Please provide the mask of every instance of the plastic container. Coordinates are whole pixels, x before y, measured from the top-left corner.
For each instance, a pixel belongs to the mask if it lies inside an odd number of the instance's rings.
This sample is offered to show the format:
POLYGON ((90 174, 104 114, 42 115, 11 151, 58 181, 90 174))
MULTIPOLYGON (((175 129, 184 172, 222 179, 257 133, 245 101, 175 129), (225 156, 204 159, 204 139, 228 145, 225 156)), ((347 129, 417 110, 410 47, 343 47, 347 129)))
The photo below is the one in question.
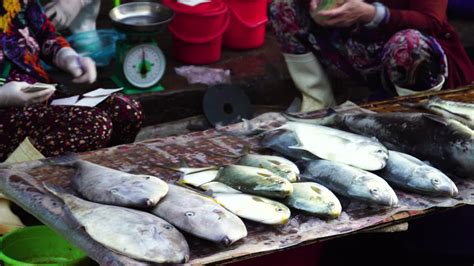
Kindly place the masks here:
POLYGON ((173 47, 175 58, 180 61, 185 63, 198 65, 205 64, 210 64, 219 60, 221 56, 222 42, 223 35, 229 23, 229 17, 227 16, 226 22, 221 27, 220 31, 211 36, 206 36, 197 38, 193 38, 180 34, 169 26, 169 29, 173 37, 173 47))
POLYGON ((271 0, 227 0, 229 7, 235 11, 243 21, 246 21, 250 23, 254 23, 262 21, 267 18, 267 7, 271 0))
POLYGON ((31 226, 13 231, 0 238, 0 265, 11 266, 52 265, 66 265, 70 266, 83 265, 89 265, 89 260, 85 253, 73 246, 59 235, 46 226, 31 226))
POLYGON ((95 61, 97 66, 103 67, 109 65, 111 58, 115 57, 116 44, 117 40, 121 40, 125 38, 125 35, 116 31, 112 29, 102 29, 104 30, 91 31, 83 32, 72 35, 67 38, 68 41, 71 45, 81 56, 85 56, 90 57, 95 61))
POLYGON ((173 47, 175 58, 182 62, 190 64, 208 64, 213 63, 219 60, 221 56, 222 42, 222 38, 223 34, 227 28, 229 21, 228 8, 226 3, 221 0, 216 0, 206 3, 202 3, 195 6, 188 6, 180 3, 175 0, 163 0, 163 4, 171 8, 175 12, 175 16, 168 28, 172 35, 173 39, 173 47))
POLYGON ((257 48, 263 45, 265 40, 266 25, 268 20, 266 16, 258 21, 254 22, 248 22, 237 13, 233 8, 229 8, 230 12, 230 22, 228 28, 224 34, 223 39, 223 45, 228 48, 245 50, 243 49, 250 49, 257 48))

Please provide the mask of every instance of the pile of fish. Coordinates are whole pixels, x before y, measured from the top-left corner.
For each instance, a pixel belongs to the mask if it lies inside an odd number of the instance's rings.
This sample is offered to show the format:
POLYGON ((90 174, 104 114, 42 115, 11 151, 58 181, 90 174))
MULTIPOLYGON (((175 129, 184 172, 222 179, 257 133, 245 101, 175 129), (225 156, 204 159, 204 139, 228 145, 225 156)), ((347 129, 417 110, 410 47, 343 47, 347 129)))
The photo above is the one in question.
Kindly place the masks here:
POLYGON ((168 184, 154 176, 129 174, 75 158, 61 159, 61 164, 72 167, 76 170, 72 180, 73 187, 80 197, 75 196, 45 184, 46 189, 64 202, 73 218, 80 224, 93 239, 116 252, 138 260, 156 263, 183 263, 189 259, 189 247, 180 231, 226 246, 231 245, 247 236, 247 229, 242 219, 270 225, 286 224, 291 215, 291 209, 325 219, 333 219, 339 217, 342 211, 341 198, 389 207, 397 206, 398 198, 392 187, 414 193, 437 197, 455 197, 459 191, 448 175, 474 179, 474 133, 471 128, 474 115, 474 105, 462 104, 435 99, 426 102, 416 106, 431 110, 443 116, 423 113, 375 113, 364 110, 331 113, 331 119, 302 120, 290 117, 280 128, 264 131, 261 145, 287 157, 255 154, 243 154, 233 164, 195 168, 170 168, 183 174, 176 184, 168 184), (303 166, 302 173, 294 161, 303 166))

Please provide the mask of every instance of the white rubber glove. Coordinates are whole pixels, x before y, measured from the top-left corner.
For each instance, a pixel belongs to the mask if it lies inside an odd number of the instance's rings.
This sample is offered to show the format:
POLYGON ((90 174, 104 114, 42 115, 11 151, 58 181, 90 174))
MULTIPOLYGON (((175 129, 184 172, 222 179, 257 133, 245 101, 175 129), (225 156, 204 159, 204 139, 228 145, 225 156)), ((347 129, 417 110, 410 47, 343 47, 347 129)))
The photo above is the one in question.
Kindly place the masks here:
POLYGON ((96 30, 96 21, 99 14, 100 8, 101 0, 89 0, 92 2, 83 7, 83 8, 69 26, 70 31, 75 34, 76 33, 96 30))
POLYGON ((58 30, 63 30, 67 28, 72 23, 79 13, 83 8, 93 0, 53 0, 45 6, 45 13, 51 20, 58 30))
POLYGON ((97 72, 95 62, 91 58, 87 57, 82 57, 77 54, 72 48, 62 48, 56 55, 53 61, 56 66, 61 69, 72 74, 74 78, 72 81, 75 83, 87 83, 91 84, 95 82, 97 78, 97 72))
POLYGON ((56 88, 53 87, 35 92, 25 92, 21 90, 32 86, 31 84, 24 82, 20 82, 12 81, 14 82, 9 82, 4 85, 0 87, 0 108, 12 107, 19 106, 26 106, 32 104, 44 102, 48 100, 53 94, 56 88))

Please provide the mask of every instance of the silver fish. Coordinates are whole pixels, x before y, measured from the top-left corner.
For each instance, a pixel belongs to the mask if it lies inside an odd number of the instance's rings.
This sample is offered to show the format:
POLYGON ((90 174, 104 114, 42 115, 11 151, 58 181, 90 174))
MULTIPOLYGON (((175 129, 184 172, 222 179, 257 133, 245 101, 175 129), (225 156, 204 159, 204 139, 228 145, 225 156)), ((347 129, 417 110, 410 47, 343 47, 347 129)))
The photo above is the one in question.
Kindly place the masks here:
POLYGON ((341 163, 324 160, 316 160, 308 163, 305 171, 303 175, 305 179, 316 182, 326 187, 335 193, 353 199, 386 206, 396 206, 398 203, 398 199, 395 193, 385 180, 378 176, 369 172, 347 165, 341 163))
POLYGON ((189 257, 189 247, 184 237, 177 229, 167 222, 152 214, 123 207, 104 205, 86 201, 72 195, 66 194, 58 191, 45 185, 46 189, 59 198, 63 200, 72 215, 78 223, 82 225, 91 238, 108 248, 116 252, 134 259, 150 262, 161 263, 182 263, 187 261, 189 257))
POLYGON ((179 171, 184 173, 178 181, 179 184, 188 185, 195 187, 199 187, 204 184, 212 181, 216 178, 218 173, 218 169, 216 168, 205 168, 207 169, 196 168, 193 172, 192 168, 183 169, 179 168, 181 169, 176 169, 179 171))
POLYGON ((165 182, 158 178, 150 175, 139 175, 131 174, 120 171, 82 160, 79 160, 72 163, 76 170, 75 174, 72 180, 73 187, 86 199, 94 202, 127 207, 146 208, 155 206, 161 198, 165 196, 168 191, 168 186, 165 182))
POLYGON ((449 119, 453 119, 458 121, 474 130, 474 104, 470 103, 457 102, 444 100, 438 97, 433 97, 426 101, 418 104, 408 103, 404 103, 405 106, 422 108, 434 113, 442 116, 449 119))
POLYGON ((375 139, 362 136, 332 128, 323 126, 294 122, 288 122, 277 129, 286 129, 292 131, 297 137, 299 144, 289 148, 298 149, 307 151, 315 155, 320 158, 337 162, 348 164, 366 170, 379 170, 385 167, 388 156, 388 150, 375 139))
POLYGON ((390 149, 412 155, 421 160, 425 161, 429 161, 432 165, 446 173, 453 173, 461 177, 470 178, 474 178, 474 131, 456 120, 448 119, 436 115, 421 113, 375 113, 373 114, 363 114, 343 115, 340 120, 343 126, 347 127, 350 131, 371 137, 376 137, 390 149))
POLYGON ((319 184, 311 182, 292 183, 294 189, 292 194, 282 202, 289 206, 298 209, 310 214, 321 217, 329 217, 336 218, 340 216, 342 209, 341 204, 336 196, 327 188, 319 184))
POLYGON ((213 193, 243 193, 233 188, 222 183, 213 181, 202 185, 199 187, 203 190, 212 194, 213 193))
POLYGON ((298 176, 300 172, 297 166, 292 162, 285 158, 277 156, 264 155, 254 154, 247 154, 240 158, 240 160, 236 163, 239 165, 249 166, 261 168, 266 169, 275 174, 286 179, 291 182, 295 182, 298 180, 298 176))
POLYGON ((184 231, 201 238, 222 244, 227 246, 247 236, 247 230, 242 220, 227 210, 217 203, 211 198, 201 195, 191 190, 170 184, 168 194, 157 206, 153 208, 151 212, 161 218, 169 222, 178 228, 184 231))
POLYGON ((289 158, 296 160, 311 160, 318 159, 316 156, 309 152, 304 150, 289 148, 294 147, 299 145, 298 139, 295 133, 287 130, 277 130, 275 131, 270 131, 265 133, 263 138, 261 141, 261 145, 266 148, 271 149, 289 158))
POLYGON ((230 211, 240 217, 243 218, 260 223, 274 225, 287 223, 291 213, 287 206, 272 200, 257 196, 240 193, 214 193, 212 196, 217 202, 230 211))
POLYGON ((451 197, 458 194, 458 189, 452 180, 447 176, 436 168, 432 167, 412 156, 394 151, 389 151, 389 157, 386 167, 378 172, 376 173, 388 182, 396 187, 410 191, 422 194, 434 196, 447 196, 451 197))
POLYGON ((265 169, 253 167, 237 165, 229 165, 221 168, 215 180, 215 181, 223 183, 235 189, 245 193, 274 198, 284 198, 290 195, 293 190, 291 183, 287 180, 265 169))

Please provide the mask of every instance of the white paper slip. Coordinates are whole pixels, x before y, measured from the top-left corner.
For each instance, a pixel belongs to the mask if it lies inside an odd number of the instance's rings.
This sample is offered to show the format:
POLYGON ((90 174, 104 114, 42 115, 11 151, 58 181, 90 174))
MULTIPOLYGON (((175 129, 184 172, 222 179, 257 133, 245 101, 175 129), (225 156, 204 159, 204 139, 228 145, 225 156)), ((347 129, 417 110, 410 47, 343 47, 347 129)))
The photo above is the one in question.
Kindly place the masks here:
POLYGON ((78 100, 79 98, 79 96, 78 95, 74 96, 65 98, 56 99, 52 101, 50 105, 57 105, 74 106, 78 100))
POLYGON ((179 3, 190 6, 195 6, 202 3, 212 2, 209 0, 178 0, 179 3))
POLYGON ((109 97, 109 95, 104 95, 106 96, 90 97, 85 97, 80 100, 74 104, 75 106, 94 107, 109 97))
POLYGON ((123 90, 123 88, 110 89, 106 89, 100 88, 93 91, 83 94, 84 97, 94 97, 103 96, 107 96, 119 91, 123 90))

